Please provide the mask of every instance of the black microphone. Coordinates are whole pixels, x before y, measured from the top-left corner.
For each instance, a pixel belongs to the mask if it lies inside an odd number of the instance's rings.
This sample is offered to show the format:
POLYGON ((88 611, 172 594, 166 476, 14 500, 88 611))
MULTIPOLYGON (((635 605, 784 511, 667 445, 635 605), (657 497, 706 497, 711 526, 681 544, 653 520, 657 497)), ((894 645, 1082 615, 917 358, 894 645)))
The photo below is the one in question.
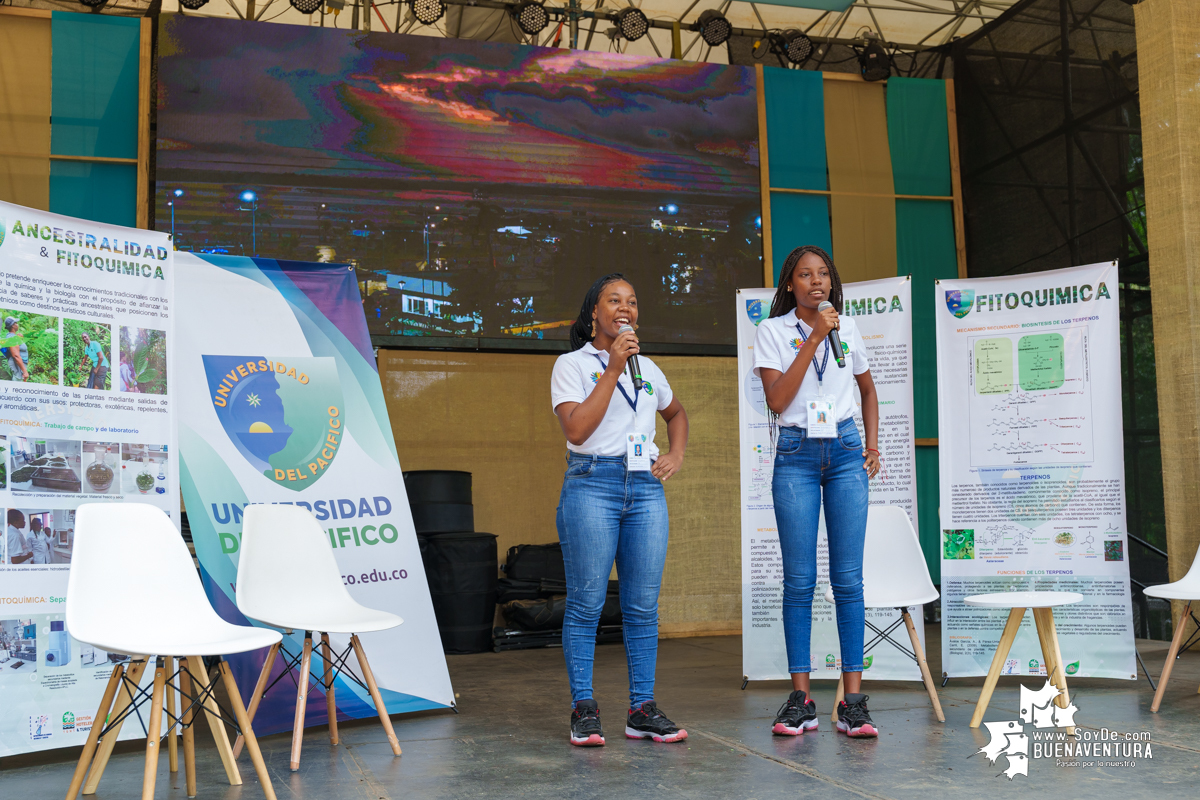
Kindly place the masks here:
MULTIPOLYGON (((836 328, 830 331, 827 337, 828 346, 833 349, 836 362, 839 368, 845 368, 845 357, 838 331, 836 328)), ((833 308, 833 304, 828 301, 822 301, 818 307, 818 311, 823 311, 828 308, 833 308)))
MULTIPOLYGON (((635 389, 635 393, 641 391, 643 384, 637 354, 629 355, 627 362, 628 370, 635 389)), ((619 328, 619 333, 631 332, 634 330, 630 325, 626 324, 619 328)))

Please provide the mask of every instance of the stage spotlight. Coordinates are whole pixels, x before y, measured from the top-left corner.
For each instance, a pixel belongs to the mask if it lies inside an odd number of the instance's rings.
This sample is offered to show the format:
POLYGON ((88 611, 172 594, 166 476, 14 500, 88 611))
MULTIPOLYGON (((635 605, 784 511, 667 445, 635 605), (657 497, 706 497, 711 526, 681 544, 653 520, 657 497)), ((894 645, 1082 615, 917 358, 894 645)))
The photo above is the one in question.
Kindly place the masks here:
POLYGON ((178 188, 173 191, 173 195, 176 197, 180 197, 184 195, 184 190, 178 188))
POLYGON ((861 75, 865 81, 875 81, 886 80, 891 74, 892 61, 881 43, 873 37, 867 37, 857 53, 861 75))
POLYGON ((510 8, 509 12, 516 22, 521 31, 530 36, 538 34, 549 25, 549 16, 543 4, 534 0, 523 0, 516 5, 510 8))
POLYGON ((704 42, 712 48, 723 44, 732 36, 733 29, 731 24, 721 12, 710 8, 702 13, 695 24, 693 29, 700 32, 704 42))
POLYGON ((433 25, 444 16, 447 9, 446 3, 442 0, 411 0, 412 10, 417 21, 424 25, 433 25))
POLYGON ((250 190, 245 190, 240 194, 240 198, 243 202, 252 203, 257 199, 257 195, 254 191, 250 190))
POLYGON ((617 26, 622 37, 629 41, 635 41, 646 35, 649 28, 649 23, 645 14, 639 9, 632 7, 626 7, 618 12, 616 18, 617 26))
POLYGON ((323 0, 289 0, 291 6, 298 11, 302 13, 311 15, 320 9, 323 4, 323 0))
POLYGON ((179 0, 180 6, 188 10, 193 11, 198 10, 207 4, 208 0, 179 0))
POLYGON ((105 5, 108 0, 80 0, 80 3, 86 7, 91 8, 99 8, 105 5))
POLYGON ((811 40, 799 30, 790 29, 774 36, 777 51, 786 58, 791 64, 801 65, 807 61, 813 52, 813 46, 811 40))

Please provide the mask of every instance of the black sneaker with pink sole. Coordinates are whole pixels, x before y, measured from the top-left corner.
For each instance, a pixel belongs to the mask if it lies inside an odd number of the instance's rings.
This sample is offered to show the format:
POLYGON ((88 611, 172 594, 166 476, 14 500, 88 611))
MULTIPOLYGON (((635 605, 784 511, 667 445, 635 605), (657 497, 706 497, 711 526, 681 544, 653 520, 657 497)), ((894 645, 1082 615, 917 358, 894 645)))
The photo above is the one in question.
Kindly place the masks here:
POLYGON ((802 690, 794 690, 778 711, 772 730, 774 735, 794 736, 803 734, 807 730, 816 730, 818 726, 815 702, 807 697, 806 693, 802 690))
POLYGON ((572 745, 585 747, 590 746, 603 746, 605 741, 599 716, 598 705, 594 699, 585 699, 577 702, 571 716, 570 739, 572 745))
POLYGON ((838 713, 837 730, 853 738, 874 738, 878 736, 878 731, 869 714, 866 703, 868 696, 863 694, 855 693, 845 694, 845 699, 838 705, 838 713))
POLYGON ((659 710, 654 701, 649 701, 629 710, 625 733, 628 738, 651 739, 656 742, 671 743, 685 740, 688 735, 686 731, 678 727, 659 710))

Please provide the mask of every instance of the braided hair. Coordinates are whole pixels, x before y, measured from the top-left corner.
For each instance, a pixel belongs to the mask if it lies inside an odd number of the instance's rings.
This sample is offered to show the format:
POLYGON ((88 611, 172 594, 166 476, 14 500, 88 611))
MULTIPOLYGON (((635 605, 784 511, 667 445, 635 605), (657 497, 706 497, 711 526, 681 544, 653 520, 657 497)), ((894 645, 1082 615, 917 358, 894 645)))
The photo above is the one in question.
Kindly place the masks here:
POLYGON ((615 282, 622 281, 628 282, 625 276, 620 273, 611 273, 597 280, 587 292, 583 301, 579 315, 570 328, 571 351, 580 349, 588 342, 593 340, 593 328, 594 322, 592 314, 599 301, 601 293, 605 287, 615 282))
POLYGON ((773 318, 785 315, 797 307, 795 297, 788 287, 797 263, 805 254, 812 253, 820 257, 828 269, 831 283, 829 299, 838 313, 842 313, 843 299, 841 279, 830 255, 823 249, 815 245, 805 245, 794 249, 787 257, 781 269, 777 290, 772 302, 769 317, 773 318))

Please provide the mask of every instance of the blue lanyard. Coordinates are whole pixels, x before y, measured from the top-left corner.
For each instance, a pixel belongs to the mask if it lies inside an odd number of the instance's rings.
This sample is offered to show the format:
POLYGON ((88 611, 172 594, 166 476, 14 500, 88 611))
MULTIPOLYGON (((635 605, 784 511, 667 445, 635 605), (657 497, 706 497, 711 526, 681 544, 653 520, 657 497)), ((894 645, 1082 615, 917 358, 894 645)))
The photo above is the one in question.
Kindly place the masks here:
MULTIPOLYGON (((636 388, 634 394, 632 401, 624 388, 620 383, 618 377, 617 387, 636 415, 638 395, 636 388)), ((593 353, 593 356, 597 358, 603 369, 607 370, 607 366, 599 354, 593 353)))
MULTIPOLYGON (((828 361, 830 349, 828 341, 826 341, 823 358, 821 363, 818 367, 815 353, 812 360, 813 366, 817 374, 819 389, 819 394, 823 388, 823 375, 826 369, 828 361)), ((808 337, 804 332, 799 322, 797 322, 796 327, 803 341, 806 342, 808 337)))

